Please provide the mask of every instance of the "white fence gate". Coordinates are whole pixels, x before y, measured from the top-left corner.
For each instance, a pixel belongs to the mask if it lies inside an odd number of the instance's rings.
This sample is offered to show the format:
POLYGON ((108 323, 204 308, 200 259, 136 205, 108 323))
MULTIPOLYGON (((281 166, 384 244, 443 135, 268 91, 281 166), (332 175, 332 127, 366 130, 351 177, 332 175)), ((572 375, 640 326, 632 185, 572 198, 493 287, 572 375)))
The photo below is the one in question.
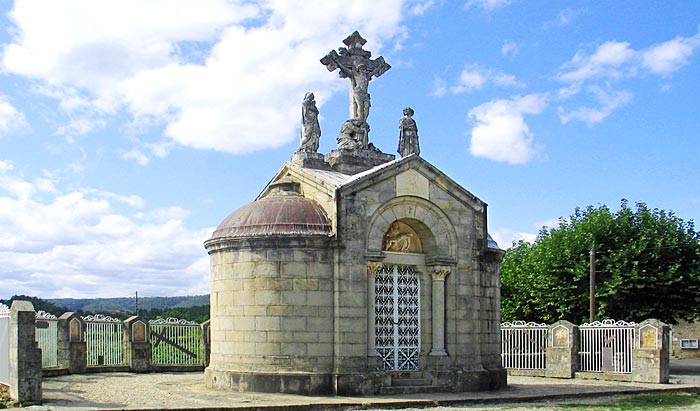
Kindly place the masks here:
POLYGON ((35 339, 38 343, 39 348, 42 350, 42 368, 51 368, 58 367, 58 320, 56 316, 39 310, 36 314, 35 331, 36 329, 35 339))
POLYGON ((124 365, 124 354, 122 328, 123 324, 120 320, 100 314, 92 316, 83 317, 85 324, 85 339, 87 347, 87 366, 114 365, 124 365))
POLYGON ((0 384, 9 385, 9 324, 10 308, 0 302, 0 384))
POLYGON ((151 336, 152 356, 153 365, 201 365, 201 328, 198 323, 174 318, 150 320, 149 323, 151 336))
POLYGON ((580 361, 580 371, 597 372, 632 373, 632 357, 634 345, 635 322, 616 321, 608 319, 601 322, 585 323, 579 327, 580 337, 579 357, 580 361))
POLYGON ((545 324, 540 324, 532 322, 515 321, 513 322, 506 322, 501 324, 501 336, 502 346, 501 357, 503 368, 520 369, 546 369, 546 350, 548 334, 548 326, 545 324))

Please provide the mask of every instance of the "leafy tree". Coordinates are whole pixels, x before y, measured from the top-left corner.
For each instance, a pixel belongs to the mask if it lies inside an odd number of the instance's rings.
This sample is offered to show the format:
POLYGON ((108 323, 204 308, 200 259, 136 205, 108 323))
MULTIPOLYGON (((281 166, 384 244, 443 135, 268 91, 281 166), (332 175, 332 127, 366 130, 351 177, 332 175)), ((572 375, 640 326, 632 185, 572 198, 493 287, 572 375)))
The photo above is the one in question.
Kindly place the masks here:
POLYGON ((612 212, 607 206, 579 208, 567 219, 560 219, 557 228, 543 228, 534 243, 520 242, 507 251, 501 269, 502 293, 502 316, 505 321, 518 320, 552 322, 562 319, 580 323, 589 319, 589 253, 592 248, 596 248, 596 319, 609 318, 633 321, 654 318, 673 324, 679 319, 693 320, 700 318, 700 233, 696 232, 692 221, 686 222, 671 212, 649 208, 645 203, 637 203, 633 210, 623 198, 619 212, 612 212))

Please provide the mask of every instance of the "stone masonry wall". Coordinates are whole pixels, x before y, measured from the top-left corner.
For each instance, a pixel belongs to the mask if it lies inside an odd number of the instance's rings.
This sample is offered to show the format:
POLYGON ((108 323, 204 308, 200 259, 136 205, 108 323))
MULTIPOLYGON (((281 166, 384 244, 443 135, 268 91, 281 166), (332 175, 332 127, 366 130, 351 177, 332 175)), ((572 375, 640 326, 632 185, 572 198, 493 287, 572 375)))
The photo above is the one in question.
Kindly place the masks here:
POLYGON ((211 356, 209 370, 253 372, 254 371, 278 373, 288 371, 329 372, 332 366, 333 350, 333 299, 330 258, 327 239, 313 240, 293 240, 278 238, 253 244, 242 240, 235 242, 236 252, 216 252, 211 254, 211 307, 212 311, 211 330, 211 356))

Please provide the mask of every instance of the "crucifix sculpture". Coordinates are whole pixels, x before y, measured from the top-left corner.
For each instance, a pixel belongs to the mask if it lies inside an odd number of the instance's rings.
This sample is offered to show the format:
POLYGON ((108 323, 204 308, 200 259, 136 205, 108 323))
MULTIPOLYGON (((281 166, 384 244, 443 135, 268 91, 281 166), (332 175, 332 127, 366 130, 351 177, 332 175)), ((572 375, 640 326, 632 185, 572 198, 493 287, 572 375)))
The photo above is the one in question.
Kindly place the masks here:
POLYGON ((368 85, 373 77, 379 77, 392 67, 384 61, 383 57, 379 57, 373 60, 370 57, 372 53, 362 48, 366 41, 356 30, 342 42, 348 47, 340 47, 337 52, 333 50, 320 60, 330 72, 340 68, 339 77, 344 78, 349 78, 351 83, 350 90, 350 119, 365 125, 370 110, 370 96, 368 92, 368 85))

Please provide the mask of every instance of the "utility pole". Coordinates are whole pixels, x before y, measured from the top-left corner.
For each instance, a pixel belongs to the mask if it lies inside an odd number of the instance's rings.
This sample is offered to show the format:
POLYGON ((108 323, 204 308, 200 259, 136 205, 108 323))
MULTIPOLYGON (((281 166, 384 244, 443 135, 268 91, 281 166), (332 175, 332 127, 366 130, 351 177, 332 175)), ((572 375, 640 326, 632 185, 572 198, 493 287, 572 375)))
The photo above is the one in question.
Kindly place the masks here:
POLYGON ((135 315, 138 315, 138 291, 136 291, 135 294, 135 315))
POLYGON ((595 247, 592 247, 590 254, 590 273, 589 296, 589 313, 590 311, 589 322, 591 323, 595 321, 595 313, 596 309, 595 298, 595 268, 596 252, 595 247))

